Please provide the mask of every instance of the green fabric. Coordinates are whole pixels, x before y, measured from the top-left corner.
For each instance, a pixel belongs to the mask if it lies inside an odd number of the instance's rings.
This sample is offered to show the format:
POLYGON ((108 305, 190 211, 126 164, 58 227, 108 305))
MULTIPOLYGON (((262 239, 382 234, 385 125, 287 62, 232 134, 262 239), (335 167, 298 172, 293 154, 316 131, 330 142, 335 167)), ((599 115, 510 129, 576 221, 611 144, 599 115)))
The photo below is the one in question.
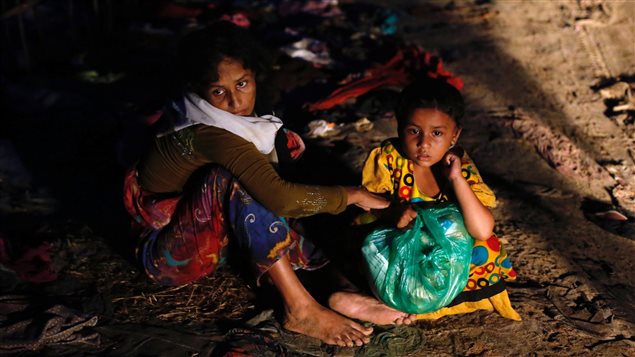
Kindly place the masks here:
POLYGON ((467 282, 473 244, 473 239, 466 230, 461 213, 456 204, 451 203, 425 208, 415 206, 417 215, 410 229, 384 228, 376 229, 367 236, 361 249, 365 260, 369 282, 376 296, 387 305, 401 311, 420 314, 435 311, 449 304, 463 289, 467 282))
POLYGON ((402 325, 400 326, 375 326, 373 335, 371 337, 371 341, 357 350, 354 356, 375 357, 385 357, 415 355, 421 350, 425 342, 424 330, 415 326, 408 326, 402 325))

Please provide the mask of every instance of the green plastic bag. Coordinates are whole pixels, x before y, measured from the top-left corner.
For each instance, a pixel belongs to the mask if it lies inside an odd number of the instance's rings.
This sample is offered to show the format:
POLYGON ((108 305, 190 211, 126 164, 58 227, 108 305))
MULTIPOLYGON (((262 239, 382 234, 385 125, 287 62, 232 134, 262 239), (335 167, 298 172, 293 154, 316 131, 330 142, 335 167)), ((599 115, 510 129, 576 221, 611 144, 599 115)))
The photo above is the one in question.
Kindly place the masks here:
POLYGON ((407 229, 388 228, 376 229, 367 236, 361 249, 366 263, 368 281, 376 297, 389 306, 401 311, 411 313, 426 313, 435 311, 447 305, 463 290, 467 283, 473 246, 473 240, 465 227, 461 213, 456 204, 452 203, 428 208, 415 207, 417 215, 411 228, 407 229))

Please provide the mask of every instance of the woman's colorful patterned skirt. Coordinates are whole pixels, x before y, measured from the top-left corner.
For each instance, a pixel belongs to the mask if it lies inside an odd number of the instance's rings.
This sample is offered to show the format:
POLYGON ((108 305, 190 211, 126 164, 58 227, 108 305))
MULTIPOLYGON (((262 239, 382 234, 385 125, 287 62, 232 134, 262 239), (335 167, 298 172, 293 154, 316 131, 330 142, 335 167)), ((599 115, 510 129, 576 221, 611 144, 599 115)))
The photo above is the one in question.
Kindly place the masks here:
POLYGON ((286 255, 294 268, 311 270, 324 266, 328 262, 319 249, 290 227, 287 220, 274 214, 252 198, 232 175, 221 166, 206 166, 192 178, 182 194, 157 194, 143 190, 137 182, 137 173, 135 169, 129 170, 124 182, 124 202, 127 210, 132 216, 141 238, 137 253, 148 276, 163 285, 179 285, 191 282, 210 274, 220 265, 226 262, 230 245, 251 267, 257 280, 279 259, 286 255))

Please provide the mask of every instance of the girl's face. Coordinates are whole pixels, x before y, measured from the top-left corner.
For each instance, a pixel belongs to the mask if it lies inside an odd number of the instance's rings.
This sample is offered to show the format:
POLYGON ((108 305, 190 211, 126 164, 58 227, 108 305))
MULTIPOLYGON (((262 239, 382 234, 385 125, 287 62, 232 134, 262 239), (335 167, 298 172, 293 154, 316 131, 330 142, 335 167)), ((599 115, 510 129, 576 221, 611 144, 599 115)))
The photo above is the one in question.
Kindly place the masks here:
POLYGON ((250 70, 244 68, 241 62, 232 58, 226 58, 219 63, 217 71, 220 79, 210 85, 205 95, 205 99, 215 107, 226 111, 236 115, 248 116, 253 114, 256 100, 256 85, 254 73, 250 70))
POLYGON ((400 133, 402 148, 408 158, 413 161, 415 165, 426 167, 430 167, 440 161, 445 156, 451 145, 454 145, 458 139, 461 129, 457 127, 456 122, 446 114, 435 109, 427 108, 424 109, 420 108, 414 111, 406 125, 402 128, 400 133))

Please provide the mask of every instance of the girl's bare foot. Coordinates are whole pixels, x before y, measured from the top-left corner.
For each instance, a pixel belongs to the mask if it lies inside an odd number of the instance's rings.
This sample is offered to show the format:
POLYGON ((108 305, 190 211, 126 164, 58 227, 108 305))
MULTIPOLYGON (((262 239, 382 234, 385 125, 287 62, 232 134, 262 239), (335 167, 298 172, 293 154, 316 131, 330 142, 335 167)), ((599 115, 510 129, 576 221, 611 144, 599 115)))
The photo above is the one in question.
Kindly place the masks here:
POLYGON ((355 346, 361 346, 369 342, 369 336, 373 329, 369 327, 365 327, 326 308, 315 302, 306 306, 293 309, 287 308, 285 314, 283 325, 285 329, 313 337, 319 339, 327 344, 352 347, 355 346))
POLYGON ((410 324, 415 321, 415 315, 402 312, 389 307, 373 297, 353 292, 338 291, 332 294, 329 298, 329 306, 334 310, 346 316, 380 325, 393 324, 410 324))

